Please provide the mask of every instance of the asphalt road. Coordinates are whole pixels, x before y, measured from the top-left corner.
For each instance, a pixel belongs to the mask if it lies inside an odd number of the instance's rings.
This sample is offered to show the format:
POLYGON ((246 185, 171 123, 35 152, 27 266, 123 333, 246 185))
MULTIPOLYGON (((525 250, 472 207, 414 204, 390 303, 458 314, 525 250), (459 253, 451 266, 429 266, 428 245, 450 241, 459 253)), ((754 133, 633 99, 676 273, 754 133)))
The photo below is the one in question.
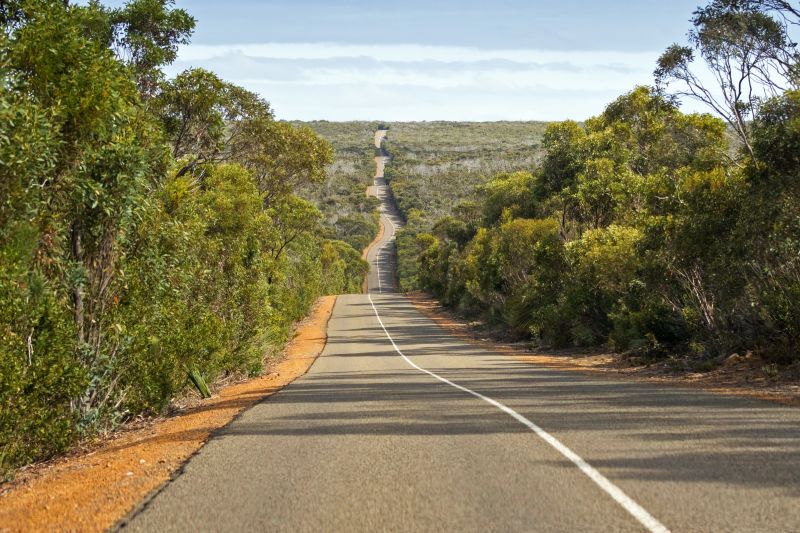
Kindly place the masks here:
MULTIPOLYGON (((396 292, 393 271, 393 228, 400 224, 395 212, 386 205, 382 218, 386 227, 384 238, 368 256, 374 267, 369 277, 369 294, 340 296, 330 322, 328 346, 307 375, 245 413, 217 435, 185 467, 181 474, 151 499, 121 527, 139 531, 792 531, 800 531, 800 410, 761 402, 667 387, 603 379, 534 366, 480 348, 448 335, 396 292)), ((384 194, 382 179, 377 178, 378 194, 384 194)))

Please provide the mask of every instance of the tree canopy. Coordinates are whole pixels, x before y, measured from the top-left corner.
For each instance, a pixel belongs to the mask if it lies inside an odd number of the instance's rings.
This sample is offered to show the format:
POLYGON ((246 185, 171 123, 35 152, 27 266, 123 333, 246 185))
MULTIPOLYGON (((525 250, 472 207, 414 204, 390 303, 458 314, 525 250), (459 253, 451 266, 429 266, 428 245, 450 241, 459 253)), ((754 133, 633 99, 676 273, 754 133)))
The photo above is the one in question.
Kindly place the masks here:
POLYGON ((187 43, 196 21, 170 0, 132 0, 113 10, 93 1, 81 6, 54 0, 33 0, 0 4, 0 117, 3 123, 0 144, 0 472, 62 452, 76 441, 141 413, 158 413, 188 384, 187 373, 212 381, 225 376, 257 374, 289 338, 292 323, 302 317, 320 294, 346 292, 359 287, 368 266, 350 245, 335 239, 334 227, 327 228, 317 206, 299 196, 300 189, 323 182, 333 155, 329 144, 308 129, 276 121, 266 100, 207 71, 194 68, 168 80, 161 69, 175 59, 178 45, 187 43))

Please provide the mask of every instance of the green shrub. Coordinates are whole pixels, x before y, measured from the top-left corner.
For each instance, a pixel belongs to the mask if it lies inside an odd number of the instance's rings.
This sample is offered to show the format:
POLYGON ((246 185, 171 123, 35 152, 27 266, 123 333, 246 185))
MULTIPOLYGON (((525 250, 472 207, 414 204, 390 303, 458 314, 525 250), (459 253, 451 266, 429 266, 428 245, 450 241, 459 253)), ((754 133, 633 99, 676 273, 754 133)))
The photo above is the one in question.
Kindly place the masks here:
MULTIPOLYGON (((321 185, 331 162, 331 146, 307 128, 276 121, 266 100, 197 68, 165 81, 159 69, 187 39, 194 21, 183 11, 158 2, 132 21, 135 5, 112 11, 95 2, 83 6, 47 1, 22 3, 0 35, 4 82, 0 88, 0 433, 0 474, 7 476, 19 465, 60 454, 78 439, 113 427, 134 415, 160 412, 187 384, 188 370, 210 383, 229 374, 259 374, 266 359, 282 350, 294 324, 320 295, 358 290, 366 269, 359 252, 346 242, 325 238, 337 231, 317 207, 297 193, 321 185), (137 35, 138 59, 134 62, 128 32, 139 32, 143 23, 148 30, 137 35)), ((360 244, 375 224, 374 203, 348 182, 349 197, 362 200, 341 229, 353 244, 360 244)))

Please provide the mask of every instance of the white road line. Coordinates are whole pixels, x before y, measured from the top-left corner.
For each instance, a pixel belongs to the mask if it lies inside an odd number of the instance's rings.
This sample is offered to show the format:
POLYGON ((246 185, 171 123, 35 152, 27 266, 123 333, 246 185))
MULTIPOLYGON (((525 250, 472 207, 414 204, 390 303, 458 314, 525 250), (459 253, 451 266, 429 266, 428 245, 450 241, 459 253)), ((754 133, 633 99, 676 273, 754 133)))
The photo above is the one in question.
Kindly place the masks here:
POLYGON ((531 430, 542 439, 574 464, 587 476, 648 530, 654 533, 669 533, 668 528, 661 523, 646 510, 627 495, 618 487, 578 455, 557 439, 534 423, 509 407, 493 399, 451 381, 433 372, 419 366, 412 361, 403 353, 389 333, 381 318, 376 306, 369 293, 368 295, 369 301, 382 328, 397 353, 412 367, 438 380, 484 401, 510 416, 531 430))
MULTIPOLYGON (((668 528, 661 523, 608 479, 569 448, 553 436, 525 417, 507 406, 493 399, 451 381, 417 365, 403 353, 389 333, 381 318, 377 308, 368 290, 367 295, 379 323, 397 353, 412 367, 440 381, 486 402, 512 417, 525 426, 574 464, 588 477, 648 530, 654 533, 669 533, 668 528)), ((386 220, 392 228, 386 242, 378 248, 375 259, 379 293, 382 293, 380 265, 380 255, 384 247, 391 241, 396 229, 388 214, 384 211, 386 220)), ((380 197, 381 202, 385 205, 384 198, 380 197)), ((376 179, 376 193, 378 188, 376 179)), ((384 197, 386 185, 384 185, 384 197)))
MULTIPOLYGON (((378 285, 379 293, 382 293, 382 287, 380 265, 380 255, 387 244, 391 241, 391 236, 385 243, 378 248, 375 259, 376 272, 378 281, 378 285)), ((392 226, 392 235, 394 235, 395 226, 394 225, 386 214, 385 218, 388 223, 392 226)))
MULTIPOLYGON (((385 210, 383 211, 384 217, 391 227, 391 233, 386 242, 385 242, 377 249, 375 259, 376 274, 378 281, 378 292, 382 294, 382 287, 380 267, 380 255, 384 248, 391 240, 395 233, 396 227, 385 210)), ((380 190, 376 179, 375 183, 376 193, 380 190)), ((388 185, 383 185, 383 195, 385 196, 386 192, 385 190, 388 185)), ((384 202, 384 198, 377 196, 383 204, 384 202)), ((369 292, 369 286, 368 288, 368 294, 369 292)))
MULTIPOLYGON (((588 477, 648 530, 654 533, 669 533, 668 528, 661 523, 646 510, 577 454, 553 436, 525 417, 507 406, 493 399, 451 381, 417 365, 406 356, 394 341, 383 322, 369 291, 367 295, 371 304, 378 322, 397 353, 412 367, 438 380, 484 401, 512 417, 525 426, 574 464, 588 477)), ((379 249, 375 259, 375 263, 379 287, 379 293, 382 293, 379 262, 381 250, 391 241, 387 240, 379 249)), ((387 214, 385 219, 390 223, 393 236, 395 227, 387 214)))

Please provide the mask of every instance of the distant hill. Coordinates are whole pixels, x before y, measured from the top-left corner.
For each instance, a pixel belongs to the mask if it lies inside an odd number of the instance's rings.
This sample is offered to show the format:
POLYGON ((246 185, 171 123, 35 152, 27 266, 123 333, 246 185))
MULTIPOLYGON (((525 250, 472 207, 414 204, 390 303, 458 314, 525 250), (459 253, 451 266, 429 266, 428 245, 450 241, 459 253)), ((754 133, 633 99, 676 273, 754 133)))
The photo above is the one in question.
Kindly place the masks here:
POLYGON ((389 128, 386 146, 394 159, 386 172, 402 211, 407 215, 411 209, 416 209, 423 225, 427 225, 450 213, 455 206, 473 196, 476 188, 497 173, 532 169, 541 156, 541 140, 548 122, 532 121, 465 122, 442 121, 408 122, 358 121, 342 122, 315 121, 292 123, 308 126, 332 143, 337 153, 336 167, 341 170, 362 172, 362 168, 344 164, 363 154, 364 147, 371 147, 372 133, 380 124, 389 128))

